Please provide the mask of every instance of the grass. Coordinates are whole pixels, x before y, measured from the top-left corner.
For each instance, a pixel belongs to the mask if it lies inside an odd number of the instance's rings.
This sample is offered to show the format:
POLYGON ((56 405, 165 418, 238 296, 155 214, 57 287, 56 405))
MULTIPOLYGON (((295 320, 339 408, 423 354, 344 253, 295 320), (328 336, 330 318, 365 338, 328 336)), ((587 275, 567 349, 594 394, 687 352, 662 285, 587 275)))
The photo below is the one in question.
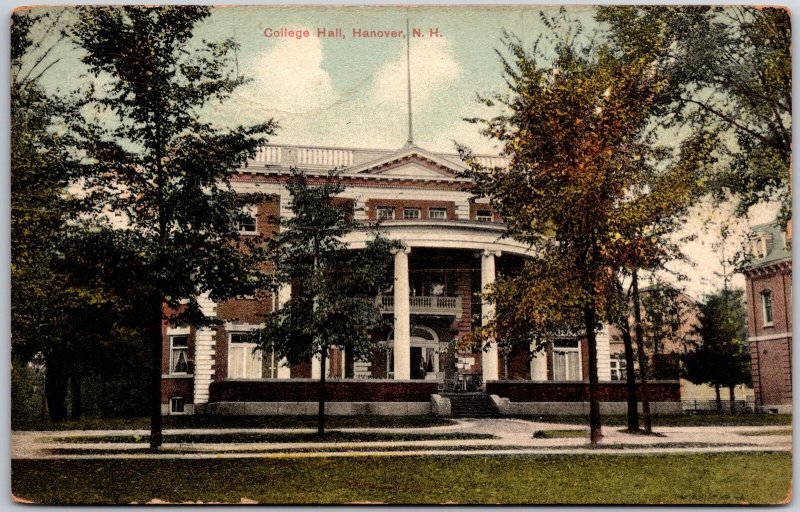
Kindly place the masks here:
MULTIPOLYGON (((316 447, 287 449, 280 447, 274 447, 262 449, 228 450, 230 449, 214 450, 213 454, 242 454, 257 453, 261 454, 274 453, 316 453, 369 452, 403 452, 420 450, 419 446, 394 446, 369 447, 365 446, 335 446, 322 449, 316 447)), ((108 449, 96 448, 58 448, 47 450, 50 455, 110 455, 133 454, 153 454, 149 448, 136 446, 128 449, 112 448, 108 449)), ((510 450, 524 450, 529 448, 524 446, 492 445, 477 445, 459 446, 445 446, 425 447, 426 450, 433 449, 440 451, 487 451, 510 450)), ((181 447, 177 448, 163 448, 159 451, 173 455, 201 453, 196 450, 181 447)))
POLYGON ((739 432, 738 435, 749 436, 781 436, 792 435, 793 433, 791 429, 779 430, 756 431, 746 432, 739 432))
MULTIPOLYGON (((792 415, 771 415, 761 414, 723 415, 710 414, 703 415, 652 416, 652 426, 759 426, 792 425, 792 415)), ((588 416, 575 415, 563 416, 513 416, 517 418, 548 423, 579 424, 583 425, 588 424, 588 416)), ((627 418, 623 415, 602 415, 602 424, 606 426, 627 426, 627 418)))
POLYGON ((786 501, 791 481, 791 453, 730 453, 627 455, 598 454, 578 455, 433 456, 259 459, 147 460, 12 460, 12 492, 16 497, 43 504, 116 504, 143 503, 151 500, 238 503, 243 498, 271 504, 337 504, 359 502, 410 504, 460 503, 470 504, 774 504, 786 501))
MULTIPOLYGON (((398 441, 455 440, 488 439, 496 439, 494 435, 488 434, 457 432, 422 433, 355 432, 330 431, 321 436, 314 432, 266 433, 251 432, 239 433, 201 434, 172 434, 164 436, 164 443, 192 443, 196 444, 213 443, 303 443, 360 442, 383 441, 393 442, 398 441)), ((149 435, 87 435, 83 436, 52 437, 41 442, 74 443, 78 444, 93 443, 146 443, 149 439, 149 435)))
POLYGON ((559 430, 555 429, 553 430, 538 430, 533 433, 533 438, 542 439, 565 438, 588 437, 590 432, 587 430, 559 430))
MULTIPOLYGON (((215 416, 187 415, 185 416, 166 416, 164 418, 164 429, 212 428, 228 429, 239 428, 317 428, 317 415, 301 416, 215 416)), ((367 415, 363 416, 327 416, 326 421, 327 428, 421 428, 451 425, 456 423, 449 419, 431 416, 388 416, 367 415)), ((77 421, 67 421, 55 423, 43 420, 12 424, 12 430, 45 431, 74 430, 113 430, 150 429, 150 418, 87 418, 77 421)))

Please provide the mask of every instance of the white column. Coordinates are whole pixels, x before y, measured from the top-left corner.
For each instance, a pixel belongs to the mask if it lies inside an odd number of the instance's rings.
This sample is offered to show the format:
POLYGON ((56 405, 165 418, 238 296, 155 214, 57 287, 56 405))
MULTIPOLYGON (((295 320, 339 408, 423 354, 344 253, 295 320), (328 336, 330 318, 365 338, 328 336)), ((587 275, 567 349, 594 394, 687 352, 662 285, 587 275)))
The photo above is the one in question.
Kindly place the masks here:
POLYGON ((410 247, 393 251, 394 255, 394 346, 393 350, 394 380, 403 380, 410 379, 410 326, 409 277, 408 256, 410 247))
MULTIPOLYGON (((498 380, 499 376, 499 371, 498 350, 496 341, 490 341, 488 350, 482 350, 482 377, 484 383, 491 380, 498 380)), ((495 282, 495 257, 501 255, 500 251, 487 251, 482 252, 481 267, 481 289, 482 293, 487 291, 487 287, 495 282)), ((494 305, 482 300, 482 325, 487 325, 490 320, 494 315, 494 305)))
MULTIPOLYGON (((317 354, 312 358, 311 365, 311 378, 315 379, 319 379, 321 376, 321 357, 317 354)), ((327 363, 327 358, 326 361, 327 363)))
MULTIPOLYGON (((208 402, 209 396, 209 387, 215 373, 214 367, 215 361, 216 329, 205 327, 196 330, 195 335, 195 358, 194 381, 194 404, 204 404, 208 402)), ((198 299, 201 312, 205 315, 211 317, 216 317, 217 313, 216 308, 216 303, 210 299, 208 293, 204 293, 198 299)))
MULTIPOLYGON (((291 291, 292 289, 291 284, 282 284, 275 297, 276 303, 273 309, 277 310, 285 306, 291 298, 291 291)), ((289 379, 291 375, 291 370, 285 357, 280 359, 277 372, 277 378, 282 379, 289 379)))
POLYGON ((601 382, 611 381, 610 366, 610 336, 607 324, 603 325, 600 331, 596 333, 597 356, 598 380, 601 382))
MULTIPOLYGON (((531 380, 536 381, 547 381, 547 353, 544 349, 540 351, 536 352, 530 363, 531 367, 531 380)), ((532 343, 530 349, 532 352, 535 348, 535 343, 532 343)))

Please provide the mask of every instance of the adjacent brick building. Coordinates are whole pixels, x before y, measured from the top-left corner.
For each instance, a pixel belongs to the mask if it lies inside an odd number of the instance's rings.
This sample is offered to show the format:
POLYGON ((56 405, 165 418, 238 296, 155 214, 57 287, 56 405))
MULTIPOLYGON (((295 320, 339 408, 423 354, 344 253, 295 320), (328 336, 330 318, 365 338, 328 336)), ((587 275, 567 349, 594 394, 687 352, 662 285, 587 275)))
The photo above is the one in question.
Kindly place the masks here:
POLYGON ((792 401, 792 266, 790 238, 775 224, 766 224, 753 227, 752 248, 753 262, 745 269, 746 283, 746 296, 748 315, 748 339, 750 348, 753 385, 757 409, 768 412, 790 413, 792 401))

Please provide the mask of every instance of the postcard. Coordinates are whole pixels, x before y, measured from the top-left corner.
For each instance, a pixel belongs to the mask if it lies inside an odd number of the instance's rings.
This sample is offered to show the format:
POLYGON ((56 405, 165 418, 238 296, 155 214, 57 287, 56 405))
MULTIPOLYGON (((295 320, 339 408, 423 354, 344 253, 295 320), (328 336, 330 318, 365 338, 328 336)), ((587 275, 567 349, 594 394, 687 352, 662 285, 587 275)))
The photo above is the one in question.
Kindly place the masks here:
POLYGON ((525 505, 778 504, 791 501, 792 401, 791 19, 785 7, 722 6, 458 5, 360 6, 93 6, 17 7, 10 19, 12 500, 21 504, 388 504, 525 505))

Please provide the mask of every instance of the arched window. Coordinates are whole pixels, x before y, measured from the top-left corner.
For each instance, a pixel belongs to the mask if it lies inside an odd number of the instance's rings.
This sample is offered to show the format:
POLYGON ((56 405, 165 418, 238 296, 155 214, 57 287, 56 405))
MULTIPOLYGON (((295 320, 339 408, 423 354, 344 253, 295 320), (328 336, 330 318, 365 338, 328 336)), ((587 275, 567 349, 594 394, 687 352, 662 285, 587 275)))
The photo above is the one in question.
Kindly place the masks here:
POLYGON ((771 290, 766 289, 761 292, 763 323, 764 326, 773 326, 773 299, 771 290))

